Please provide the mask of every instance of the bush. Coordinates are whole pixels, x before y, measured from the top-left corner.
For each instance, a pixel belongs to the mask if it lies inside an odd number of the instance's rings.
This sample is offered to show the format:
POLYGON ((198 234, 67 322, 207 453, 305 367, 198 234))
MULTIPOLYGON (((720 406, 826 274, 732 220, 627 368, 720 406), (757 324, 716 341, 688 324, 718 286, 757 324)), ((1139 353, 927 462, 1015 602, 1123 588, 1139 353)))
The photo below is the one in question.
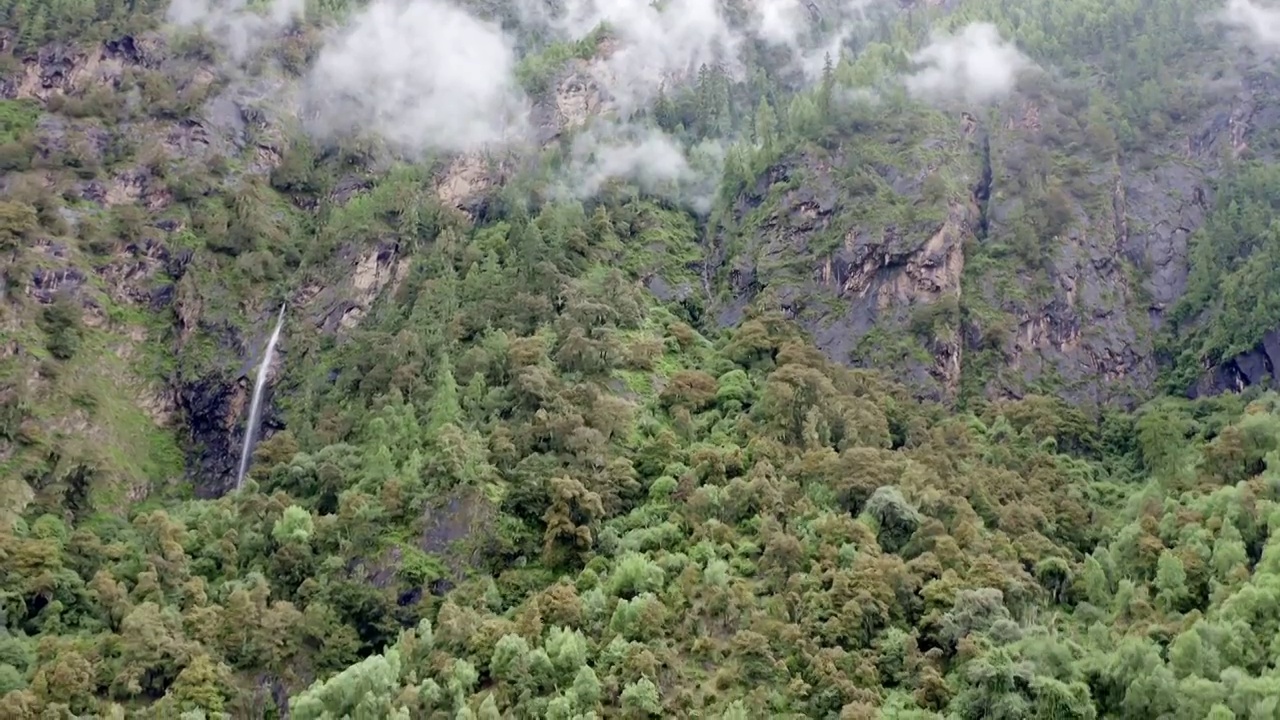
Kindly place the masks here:
POLYGON ((15 202, 0 201, 0 251, 16 249, 24 239, 29 238, 39 228, 38 216, 35 208, 28 204, 15 202))
POLYGON ((73 298, 66 294, 58 296, 53 303, 43 308, 41 315, 39 325, 46 334, 46 348, 56 359, 67 360, 73 358, 81 345, 81 322, 80 311, 73 298))

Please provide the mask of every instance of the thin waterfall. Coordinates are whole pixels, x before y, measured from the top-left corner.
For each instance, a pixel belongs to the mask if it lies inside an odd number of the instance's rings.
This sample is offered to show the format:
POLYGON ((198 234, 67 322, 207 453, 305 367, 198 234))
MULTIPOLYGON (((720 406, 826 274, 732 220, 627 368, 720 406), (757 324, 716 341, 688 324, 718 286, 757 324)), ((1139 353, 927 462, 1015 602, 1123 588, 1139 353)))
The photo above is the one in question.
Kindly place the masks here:
POLYGON ((274 355, 275 348, 283 327, 285 304, 282 304, 276 325, 267 345, 258 369, 244 436, 242 454, 239 465, 236 483, 236 491, 241 488, 249 463, 258 424, 260 420, 261 402, 266 383, 266 377, 274 355))

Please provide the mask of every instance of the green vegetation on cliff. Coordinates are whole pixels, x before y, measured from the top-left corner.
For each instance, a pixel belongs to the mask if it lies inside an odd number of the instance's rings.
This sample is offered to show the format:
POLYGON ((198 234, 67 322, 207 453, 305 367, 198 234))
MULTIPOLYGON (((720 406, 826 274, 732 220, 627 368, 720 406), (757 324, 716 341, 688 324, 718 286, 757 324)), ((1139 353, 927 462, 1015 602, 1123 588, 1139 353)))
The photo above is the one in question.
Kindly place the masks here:
MULTIPOLYGON (((646 119, 682 143, 724 138, 724 167, 703 214, 617 181, 585 200, 565 200, 549 180, 574 152, 572 129, 546 146, 540 162, 487 156, 473 174, 449 175, 452 157, 406 163, 369 138, 324 144, 248 100, 229 130, 200 113, 234 83, 209 70, 216 48, 192 37, 162 50, 131 37, 109 82, 75 86, 84 59, 51 42, 91 43, 156 26, 161 3, 0 0, 0 23, 15 50, 0 72, 0 241, 0 718, 283 718, 334 720, 377 718, 833 718, 1266 719, 1280 706, 1280 396, 1261 387, 1197 401, 1181 397, 1206 368, 1252 350, 1277 328, 1277 178, 1265 132, 1222 129, 1217 81, 1238 71, 1202 18, 1211 2, 970 2, 872 15, 807 90, 762 51, 740 80, 712 66, 660 93, 646 119), (1042 67, 1016 95, 962 111, 924 104, 899 82, 931 31, 992 21, 1042 67), (267 426, 243 491, 226 493, 264 324, 283 300, 290 302, 267 426), (463 214, 436 182, 501 174, 463 214), (1149 262, 1186 230, 1185 273, 1171 280, 1149 262), (1152 393, 1159 372, 1172 396, 1152 393)), ((575 42, 534 42, 513 73, 530 94, 556 93, 565 72, 610 46, 604 27, 575 42)), ((268 53, 293 77, 311 60, 320 30, 305 23, 268 53)), ((359 4, 325 0, 307 4, 328 19, 359 4)))
POLYGON ((1193 237, 1190 249, 1192 257, 1188 289, 1171 314, 1172 326, 1165 341, 1171 354, 1177 353, 1171 385, 1187 387, 1202 370, 1204 361, 1219 362, 1250 351, 1277 328, 1274 318, 1280 317, 1280 290, 1275 281, 1275 268, 1280 267, 1280 228, 1274 219, 1280 198, 1280 170, 1268 163, 1249 163, 1230 176, 1218 189, 1212 209, 1203 228, 1193 237))

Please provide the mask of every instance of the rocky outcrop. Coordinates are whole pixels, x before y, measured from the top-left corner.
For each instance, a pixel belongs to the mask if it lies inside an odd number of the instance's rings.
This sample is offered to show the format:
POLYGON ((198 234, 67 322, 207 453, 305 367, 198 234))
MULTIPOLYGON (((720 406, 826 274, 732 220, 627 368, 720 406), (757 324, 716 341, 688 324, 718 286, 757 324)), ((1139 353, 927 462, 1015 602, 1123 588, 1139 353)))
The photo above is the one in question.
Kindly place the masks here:
MULTIPOLYGON (((1232 87, 1230 98, 1222 102, 1187 141, 1187 155, 1206 165, 1214 159, 1250 157, 1268 161, 1276 160, 1274 141, 1269 141, 1280 128, 1280 77, 1271 66, 1246 72, 1237 86, 1232 87)), ((1215 364, 1208 364, 1200 378, 1185 391, 1191 397, 1235 391, 1251 385, 1264 384, 1276 387, 1275 363, 1280 360, 1280 345, 1277 341, 1278 328, 1266 333, 1253 349, 1215 364)), ((1208 212, 1212 189, 1208 182, 1197 188, 1191 197, 1200 219, 1208 212)), ((1186 273, 1184 261, 1180 279, 1179 291, 1185 286, 1186 273)), ((1216 177, 1217 165, 1210 165, 1209 178, 1216 177)), ((1185 257, 1185 236, 1181 245, 1185 257)), ((1274 321, 1280 326, 1280 317, 1274 321)))
MULTIPOLYGON (((249 343, 242 342, 237 331, 228 325, 202 328, 206 334, 220 339, 219 346, 226 359, 243 358, 237 367, 229 368, 226 362, 215 361, 197 373, 179 373, 172 380, 178 408, 182 415, 187 443, 189 475, 199 497, 217 497, 233 489, 244 439, 251 396, 264 349, 276 317, 274 313, 266 313, 258 325, 263 330, 249 343)), ((286 329, 276 347, 274 360, 268 368, 257 441, 268 438, 286 426, 272 398, 287 365, 287 321, 286 329)))
MULTIPOLYGON (((821 272, 822 280, 833 283, 849 311, 844 319, 854 327, 863 328, 862 337, 874 327, 906 328, 916 314, 949 306, 954 309, 960 297, 964 261, 963 244, 971 237, 978 216, 976 204, 955 200, 948 206, 946 219, 920 242, 916 239, 902 237, 895 228, 887 228, 877 236, 863 233, 856 228, 849 231, 841 248, 828 259, 821 272)), ((917 364, 911 371, 924 383, 936 382, 943 395, 953 395, 959 384, 962 350, 956 327, 930 333, 925 341, 934 362, 917 364)), ((844 339, 839 328, 849 328, 849 324, 840 324, 819 330, 819 347, 834 347, 844 339)))
POLYGON ((128 243, 99 268, 98 274, 104 279, 107 290, 117 301, 131 303, 158 311, 170 306, 176 297, 174 284, 181 279, 192 256, 191 250, 173 253, 165 242, 155 238, 142 238, 137 241, 128 243))
POLYGON ((1280 327, 1267 333, 1255 348, 1207 369, 1201 377, 1188 391, 1188 395, 1193 398, 1243 390, 1247 387, 1258 385, 1274 389, 1280 386, 1275 368, 1280 364, 1280 327))
POLYGON ((0 79, 0 96, 7 98, 32 99, 46 101, 54 97, 96 88, 118 88, 127 68, 132 66, 150 69, 158 68, 165 56, 165 42, 159 34, 126 35, 89 47, 60 44, 48 45, 22 58, 22 69, 16 76, 0 79))
MULTIPOLYGON (((712 254, 710 272, 725 291, 716 300, 718 319, 723 326, 739 323, 748 304, 763 303, 779 309, 808 329, 822 350, 838 362, 877 365, 891 358, 926 394, 940 397, 954 394, 959 384, 963 350, 955 320, 965 263, 964 246, 973 239, 981 221, 981 204, 970 186, 962 185, 939 200, 939 207, 914 219, 910 213, 881 220, 858 212, 863 201, 842 188, 833 171, 848 161, 838 153, 828 156, 797 156, 774 165, 736 204, 743 225, 723 228, 712 254), (911 330, 924 315, 940 320, 923 332, 911 330)), ((874 168, 883 183, 903 194, 918 193, 931 168, 874 168)), ((973 139, 959 133, 949 140, 964 147, 973 139)), ((965 168, 969 178, 981 177, 976 164, 965 168)))
POLYGON ((436 579, 428 589, 432 594, 439 595, 464 579, 468 570, 475 567, 485 544, 495 540, 491 522, 495 512, 493 504, 482 492, 473 488, 461 488, 450 491, 445 497, 435 499, 423 512, 418 546, 425 552, 433 554, 442 559, 449 571, 449 577, 436 579))
POLYGON ((576 59, 561 73, 549 91, 539 96, 532 109, 532 119, 536 140, 542 144, 553 142, 565 132, 585 125, 589 119, 605 110, 609 99, 596 78, 596 70, 591 63, 576 59))
POLYGON ((346 268, 341 281, 330 285, 315 282, 304 285, 291 299, 290 304, 309 317, 317 328, 325 332, 334 333, 354 329, 386 289, 393 292, 408 275, 411 259, 402 253, 399 243, 387 241, 366 249, 352 247, 344 248, 340 263, 346 268))
POLYGON ((459 155, 453 158, 438 177, 435 189, 436 195, 445 206, 456 208, 474 218, 490 190, 494 188, 501 179, 500 169, 495 160, 479 152, 459 155))
MULTIPOLYGON (((893 194, 881 191, 874 203, 908 202, 930 221, 869 223, 849 211, 859 190, 838 177, 857 174, 844 152, 811 149, 778 163, 738 198, 731 220, 720 230, 709 253, 709 275, 721 323, 736 324, 750 303, 767 305, 799 319, 833 360, 896 367, 926 395, 952 397, 960 386, 987 396, 1018 396, 1033 391, 1051 391, 1078 403, 1134 402, 1153 393, 1161 369, 1152 344, 1165 313, 1186 289, 1189 238, 1204 222, 1212 202, 1213 186, 1228 161, 1256 154, 1271 146, 1250 141, 1280 128, 1280 82, 1272 72, 1251 70, 1231 79, 1203 83, 1201 94, 1177 127, 1139 147, 1123 149, 1108 127, 1087 114, 1088 99, 1077 89, 1042 80, 983 115, 959 113, 957 136, 933 130, 915 142, 934 149, 933 160, 896 146, 878 156, 899 158, 893 165, 870 167, 893 194), (952 178, 948 192, 936 181, 929 176, 952 178)), ((1255 349, 1207 370, 1191 394, 1237 389, 1270 375, 1275 358, 1267 338, 1255 349)), ((871 143, 895 134, 888 128, 863 135, 871 143)))
POLYGON ((1076 139, 1101 128, 1085 129, 1057 99, 1046 93, 1016 99, 1001 109, 990 130, 989 153, 993 174, 987 218, 988 243, 1006 248, 1008 259, 994 258, 966 284, 977 297, 965 301, 995 310, 1007 325, 1004 337, 999 339, 1000 361, 984 384, 987 394, 1019 396, 1034 387, 1047 385, 1076 402, 1126 401, 1149 393, 1156 374, 1146 313, 1137 312, 1146 290, 1135 285, 1136 269, 1125 252, 1134 194, 1128 190, 1125 168, 1115 160, 1113 147, 1081 145, 1076 139), (1058 160, 1071 144, 1071 165, 1058 160))
POLYGON ((212 152, 224 155, 237 154, 249 158, 244 169, 249 175, 266 175, 280 165, 289 144, 285 129, 292 120, 294 90, 282 78, 272 75, 260 75, 249 78, 239 78, 223 87, 204 104, 198 122, 201 133, 196 140, 204 142, 207 148, 205 154, 212 152))
MULTIPOLYGON (((536 145, 545 146, 556 142, 566 133, 585 126, 590 118, 605 111, 608 99, 594 75, 592 63, 575 59, 559 73, 547 91, 539 94, 531 109, 530 118, 533 130, 533 140, 536 145)), ((436 178, 435 193, 445 206, 458 209, 472 219, 482 216, 486 200, 513 172, 516 160, 510 154, 478 151, 456 155, 450 159, 436 178)))
POLYGON ((242 416, 250 390, 244 382, 233 382, 216 375, 209 375, 178 385, 178 405, 183 414, 190 443, 188 455, 189 464, 195 483, 197 497, 218 497, 233 488, 235 480, 239 448, 235 431, 235 419, 242 416))

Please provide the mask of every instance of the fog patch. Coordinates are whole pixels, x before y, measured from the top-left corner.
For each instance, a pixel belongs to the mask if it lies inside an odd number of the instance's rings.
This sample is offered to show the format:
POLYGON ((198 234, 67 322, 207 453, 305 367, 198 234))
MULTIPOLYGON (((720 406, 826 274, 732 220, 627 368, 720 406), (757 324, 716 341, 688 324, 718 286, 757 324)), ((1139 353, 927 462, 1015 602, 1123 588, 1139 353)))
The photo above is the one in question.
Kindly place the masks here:
POLYGON ((912 56, 912 60, 919 68, 905 79, 906 89, 916 98, 933 102, 948 102, 957 101, 974 104, 988 103, 1006 95, 1014 89, 1021 74, 1035 66, 1015 45, 1003 39, 994 25, 989 23, 972 23, 955 34, 935 33, 930 43, 912 56))
POLYGON ((304 14, 306 0, 274 0, 261 10, 248 7, 248 0, 173 0, 166 11, 166 21, 176 27, 186 29, 200 29, 224 51, 232 62, 240 63, 289 27, 292 22, 304 14))
POLYGON ((1217 20, 1255 50, 1266 53, 1270 53, 1280 50, 1280 8, 1269 6, 1253 0, 1228 0, 1226 6, 1218 13, 1217 20))

